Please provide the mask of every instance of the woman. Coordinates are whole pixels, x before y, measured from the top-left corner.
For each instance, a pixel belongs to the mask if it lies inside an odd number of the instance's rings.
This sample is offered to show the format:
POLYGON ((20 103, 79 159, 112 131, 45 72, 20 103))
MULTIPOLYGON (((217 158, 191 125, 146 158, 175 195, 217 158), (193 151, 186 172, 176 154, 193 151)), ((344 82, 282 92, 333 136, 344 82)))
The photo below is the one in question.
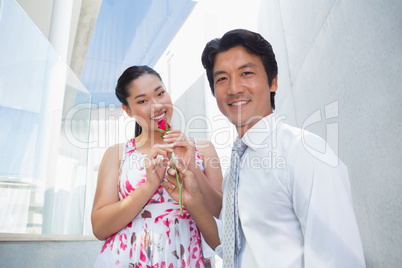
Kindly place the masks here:
POLYGON ((100 166, 92 214, 93 233, 99 240, 106 240, 94 267, 210 267, 210 261, 203 258, 200 243, 200 235, 189 213, 183 207, 183 215, 180 214, 179 204, 171 198, 161 184, 166 176, 166 168, 172 152, 187 163, 188 168, 194 173, 211 214, 218 217, 221 209, 222 194, 221 190, 222 176, 220 166, 215 164, 218 158, 212 143, 205 141, 195 141, 186 137, 178 130, 169 131, 163 138, 158 130, 158 122, 164 120, 169 123, 173 112, 171 100, 158 73, 148 66, 134 66, 127 69, 119 78, 116 88, 116 94, 128 116, 136 118, 136 126, 135 137, 126 143, 113 146, 106 151, 100 166))

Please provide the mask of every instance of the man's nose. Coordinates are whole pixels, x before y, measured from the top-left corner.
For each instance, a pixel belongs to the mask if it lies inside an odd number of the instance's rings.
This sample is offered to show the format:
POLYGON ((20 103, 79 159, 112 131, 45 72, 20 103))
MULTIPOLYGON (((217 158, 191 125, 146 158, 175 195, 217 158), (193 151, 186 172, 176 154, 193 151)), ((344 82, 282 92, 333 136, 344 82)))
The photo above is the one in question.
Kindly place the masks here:
POLYGON ((240 93, 244 91, 244 87, 239 78, 237 77, 233 77, 232 79, 231 77, 228 87, 228 94, 230 95, 234 95, 240 93))

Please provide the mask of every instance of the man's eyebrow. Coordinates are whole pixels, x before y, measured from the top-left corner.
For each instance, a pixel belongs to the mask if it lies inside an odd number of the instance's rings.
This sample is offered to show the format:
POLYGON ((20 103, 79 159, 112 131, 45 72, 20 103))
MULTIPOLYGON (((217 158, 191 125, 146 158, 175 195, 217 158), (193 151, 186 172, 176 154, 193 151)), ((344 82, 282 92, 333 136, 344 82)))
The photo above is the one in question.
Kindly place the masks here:
POLYGON ((214 78, 219 75, 227 73, 224 71, 217 71, 213 73, 213 76, 214 78))
POLYGON ((250 63, 252 62, 248 63, 247 63, 239 67, 238 70, 239 70, 250 67, 254 67, 258 66, 254 63, 250 63))
MULTIPOLYGON (((146 96, 146 94, 140 94, 138 95, 134 98, 135 99, 146 96)), ((154 89, 155 92, 164 86, 161 85, 157 87, 154 89)))

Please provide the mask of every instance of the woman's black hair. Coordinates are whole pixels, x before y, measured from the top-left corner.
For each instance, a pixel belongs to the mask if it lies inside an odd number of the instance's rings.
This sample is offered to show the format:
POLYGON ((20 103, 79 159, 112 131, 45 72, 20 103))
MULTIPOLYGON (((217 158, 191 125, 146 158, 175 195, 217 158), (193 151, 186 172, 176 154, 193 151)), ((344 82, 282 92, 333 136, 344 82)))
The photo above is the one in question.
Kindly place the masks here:
MULTIPOLYGON (((156 76, 162 81, 160 75, 155 70, 148 66, 144 65, 140 66, 132 66, 126 69, 119 78, 115 89, 115 93, 120 102, 125 106, 129 107, 127 99, 130 95, 128 89, 129 85, 135 80, 141 76, 145 74, 151 74, 156 76)), ((142 132, 142 127, 136 121, 135 130, 135 137, 139 136, 142 132)))

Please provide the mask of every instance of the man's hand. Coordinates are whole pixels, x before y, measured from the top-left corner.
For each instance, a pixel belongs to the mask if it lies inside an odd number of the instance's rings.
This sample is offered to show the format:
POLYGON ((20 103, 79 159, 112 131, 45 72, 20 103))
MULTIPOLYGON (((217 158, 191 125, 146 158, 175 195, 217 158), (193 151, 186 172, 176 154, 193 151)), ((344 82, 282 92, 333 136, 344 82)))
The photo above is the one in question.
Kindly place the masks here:
MULTIPOLYGON (((195 178, 193 173, 185 166, 177 160, 174 161, 179 174, 180 183, 182 184, 182 196, 183 204, 190 214, 193 219, 196 223, 204 238, 211 248, 214 249, 220 244, 220 240, 216 223, 212 215, 206 207, 196 179, 195 178)), ((172 198, 177 201, 179 200, 179 191, 175 175, 176 171, 171 167, 168 171, 167 181, 163 181, 162 184, 172 198)))
MULTIPOLYGON (((193 173, 184 165, 180 161, 176 160, 173 162, 176 166, 178 173, 180 182, 182 186, 182 200, 183 204, 186 209, 190 210, 194 207, 204 201, 200 191, 199 186, 195 177, 193 173)), ((179 201, 179 190, 177 184, 176 175, 176 171, 171 167, 168 171, 167 181, 163 181, 162 184, 168 193, 175 201, 179 201)), ((169 166, 173 166, 170 162, 169 166)))

